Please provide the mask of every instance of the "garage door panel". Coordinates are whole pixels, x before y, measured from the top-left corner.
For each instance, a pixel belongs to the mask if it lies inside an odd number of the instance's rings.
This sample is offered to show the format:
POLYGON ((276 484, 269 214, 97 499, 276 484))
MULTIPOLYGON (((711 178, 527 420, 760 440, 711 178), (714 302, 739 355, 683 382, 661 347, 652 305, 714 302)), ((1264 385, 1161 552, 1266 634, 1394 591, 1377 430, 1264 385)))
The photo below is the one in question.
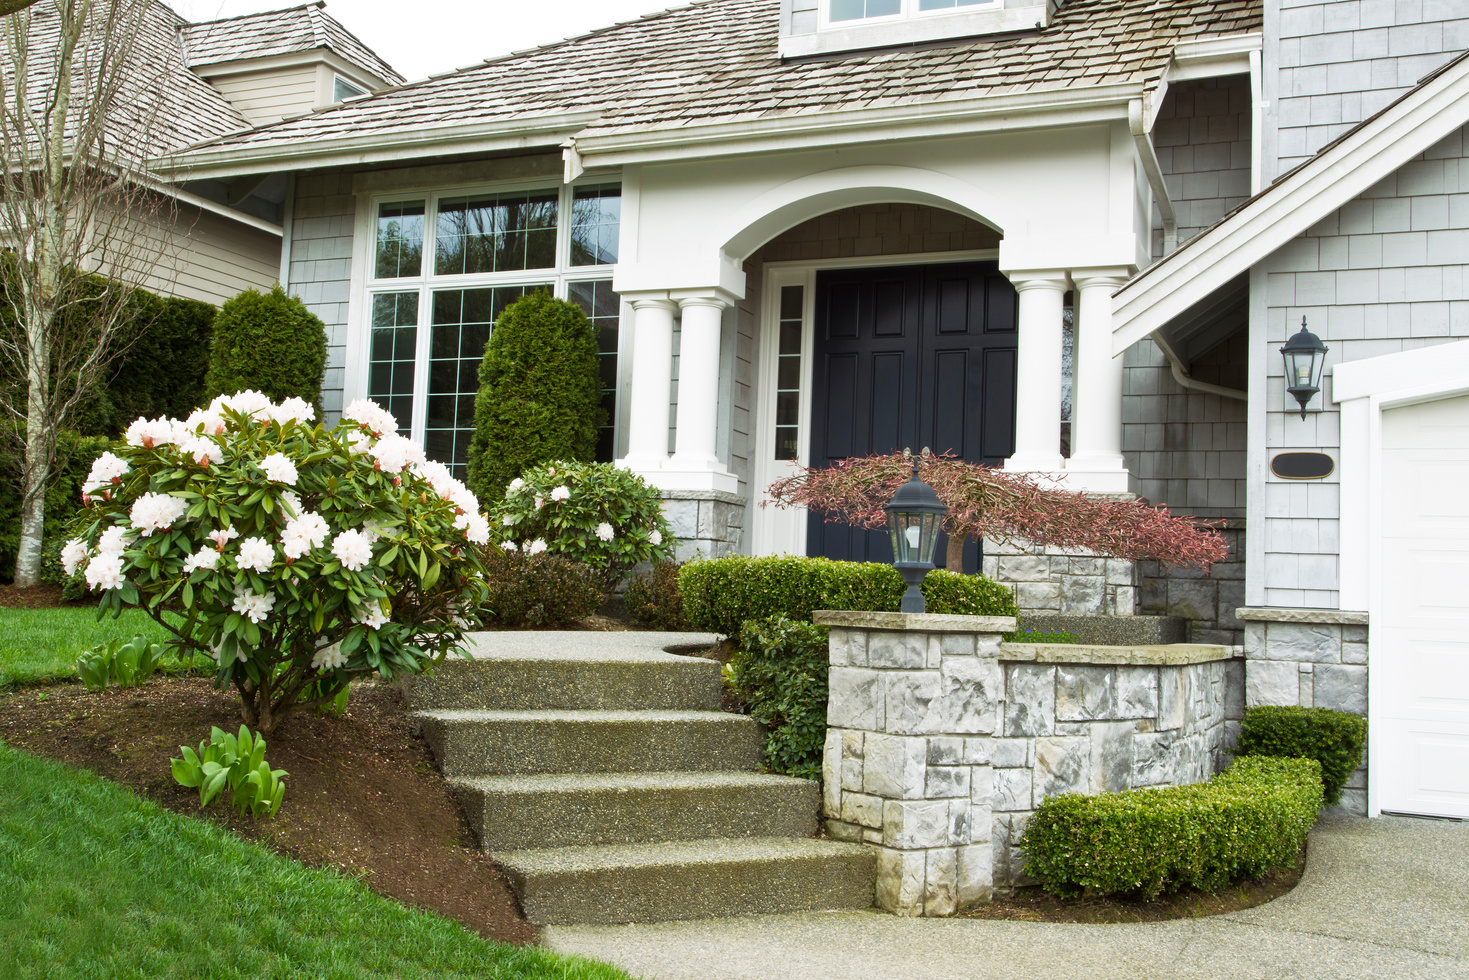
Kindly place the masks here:
POLYGON ((1391 792, 1384 792, 1383 809, 1395 812, 1422 813, 1444 816, 1469 817, 1469 801, 1463 792, 1462 775, 1469 766, 1469 735, 1443 726, 1398 724, 1389 727, 1382 733, 1404 748, 1404 765, 1389 768, 1382 775, 1390 784, 1391 792))

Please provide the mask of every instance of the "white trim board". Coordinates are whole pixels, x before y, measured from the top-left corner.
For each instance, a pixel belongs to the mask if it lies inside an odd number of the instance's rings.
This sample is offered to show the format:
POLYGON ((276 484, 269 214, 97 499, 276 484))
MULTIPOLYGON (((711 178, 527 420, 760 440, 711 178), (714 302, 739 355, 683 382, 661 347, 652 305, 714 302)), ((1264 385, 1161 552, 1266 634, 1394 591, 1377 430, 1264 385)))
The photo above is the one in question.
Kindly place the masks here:
POLYGON ((1115 297, 1112 346, 1117 354, 1161 327, 1218 288, 1261 261, 1329 215, 1469 122, 1469 58, 1461 58, 1378 116, 1355 130, 1119 290, 1115 297))

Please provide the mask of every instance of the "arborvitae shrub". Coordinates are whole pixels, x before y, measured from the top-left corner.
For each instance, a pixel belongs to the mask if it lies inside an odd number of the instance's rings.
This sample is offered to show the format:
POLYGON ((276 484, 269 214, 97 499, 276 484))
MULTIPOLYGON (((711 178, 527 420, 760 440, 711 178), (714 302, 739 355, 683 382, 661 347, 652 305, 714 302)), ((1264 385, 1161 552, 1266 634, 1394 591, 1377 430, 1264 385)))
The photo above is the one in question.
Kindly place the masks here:
POLYGON ((119 360, 104 394, 110 409, 109 425, 97 434, 119 436, 138 416, 186 418, 192 410, 207 402, 204 386, 209 365, 213 326, 219 310, 210 303, 188 299, 144 294, 148 300, 140 302, 141 331, 119 360))
POLYGON ((1238 756, 1267 756, 1317 759, 1321 766, 1326 804, 1332 806, 1339 804, 1342 790, 1361 761, 1367 738, 1367 720, 1359 716, 1331 709, 1294 706, 1256 706, 1245 710, 1237 747, 1238 756))
POLYGON ((590 462, 595 458, 598 430, 604 419, 596 330, 578 306, 537 291, 508 306, 496 321, 480 367, 478 395, 475 406, 475 431, 469 451, 467 483, 491 507, 502 497, 506 486, 530 467, 556 460, 590 462))
POLYGON ((278 402, 297 396, 316 407, 318 421, 321 413, 320 397, 326 360, 326 333, 322 321, 308 310, 302 301, 288 294, 277 284, 268 294, 249 289, 223 304, 215 320, 204 398, 254 389, 278 402))
MULTIPOLYGON (((81 436, 73 430, 62 430, 58 435, 56 454, 57 463, 46 491, 44 526, 42 580, 50 582, 62 582, 64 578, 57 556, 67 537, 68 524, 83 510, 81 491, 94 460, 114 445, 107 437, 81 436)), ((0 442, 0 582, 11 583, 18 550, 20 531, 22 457, 17 440, 7 435, 0 442)))

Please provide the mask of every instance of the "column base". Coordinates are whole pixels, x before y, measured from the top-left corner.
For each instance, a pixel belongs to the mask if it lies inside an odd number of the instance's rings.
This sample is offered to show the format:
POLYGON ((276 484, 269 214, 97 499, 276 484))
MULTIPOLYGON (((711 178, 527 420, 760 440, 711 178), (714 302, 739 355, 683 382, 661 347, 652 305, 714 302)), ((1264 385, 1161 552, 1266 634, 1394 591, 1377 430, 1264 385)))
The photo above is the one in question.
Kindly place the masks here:
POLYGON ((1061 483, 1066 489, 1101 494, 1125 494, 1129 492, 1129 472, 1125 469, 1107 467, 1073 466, 1069 460, 1061 483))
POLYGON ((648 482, 664 491, 714 491, 728 493, 737 493, 739 489, 738 477, 722 469, 699 467, 680 467, 670 459, 661 469, 643 475, 648 482))
POLYGON ((1059 452, 1053 453, 1021 452, 1009 457, 1004 461, 1003 468, 1008 471, 1029 472, 1048 472, 1059 471, 1063 469, 1065 461, 1059 452))

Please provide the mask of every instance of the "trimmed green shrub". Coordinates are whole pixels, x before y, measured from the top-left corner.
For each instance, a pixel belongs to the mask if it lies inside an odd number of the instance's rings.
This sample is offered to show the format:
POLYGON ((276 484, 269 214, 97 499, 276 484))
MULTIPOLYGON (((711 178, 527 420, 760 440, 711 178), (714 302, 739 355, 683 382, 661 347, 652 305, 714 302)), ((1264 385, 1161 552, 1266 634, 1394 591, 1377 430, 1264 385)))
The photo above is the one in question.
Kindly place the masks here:
POLYGON ((502 497, 508 484, 531 467, 552 460, 589 462, 595 459, 598 431, 606 415, 601 403, 601 380, 596 329, 577 305, 536 291, 511 304, 496 320, 480 364, 478 396, 475 403, 475 429, 468 456, 468 484, 487 503, 502 497))
POLYGON ((603 599, 598 575, 586 565, 560 556, 544 553, 531 555, 492 546, 486 549, 484 560, 488 595, 480 610, 483 624, 509 628, 562 626, 579 621, 595 612, 603 599))
MULTIPOLYGON (((814 557, 760 557, 734 556, 688 563, 680 570, 678 584, 687 618, 692 628, 736 636, 745 620, 781 616, 808 622, 814 610, 897 611, 906 588, 898 571, 888 564, 846 562, 814 557)), ((979 575, 962 575, 937 568, 928 574, 922 588, 930 613, 1005 616, 1017 614, 1012 589, 979 575)))
POLYGON ((682 631, 690 629, 684 610, 678 586, 678 575, 682 564, 666 560, 655 563, 648 571, 636 576, 629 582, 625 597, 626 610, 634 622, 659 630, 682 631))
POLYGON ((1294 861, 1324 802, 1319 764, 1315 760, 1255 757, 1239 759, 1227 770, 1206 783, 1087 796, 1070 792, 1045 800, 1031 818, 1019 843, 1027 854, 1025 871, 1049 891, 1060 895, 1134 893, 1149 898, 1185 887, 1214 890, 1239 877, 1257 877, 1294 861))
MULTIPOLYGON (((59 432, 56 457, 61 463, 59 470, 55 471, 46 494, 44 528, 43 581, 62 583, 65 579, 57 556, 66 539, 68 526, 84 509, 81 499, 82 487, 96 458, 113 447, 113 442, 105 437, 81 436, 69 429, 59 432)), ((8 435, 0 444, 0 581, 7 584, 12 581, 19 543, 20 529, 22 460, 18 446, 8 435)))
POLYGON ((1320 763, 1326 804, 1331 807, 1339 803, 1343 787, 1361 762, 1367 736, 1367 720, 1359 716, 1329 709, 1294 706, 1260 706, 1247 709, 1242 722, 1237 749, 1238 756, 1294 757, 1314 759, 1320 763))
POLYGON ((775 617, 745 622, 737 651, 726 667, 727 677, 750 714, 769 728, 765 756, 767 765, 772 771, 808 779, 821 779, 828 695, 828 628, 783 617, 775 617))
POLYGON ((277 284, 268 294, 248 289, 224 303, 215 319, 205 389, 206 398, 250 390, 259 391, 275 402, 299 397, 315 408, 318 421, 321 416, 321 391, 326 360, 327 337, 322 321, 308 310, 302 300, 289 295, 277 284))
POLYGON ((102 426, 88 433, 118 437, 137 417, 187 417, 192 410, 206 403, 205 384, 217 307, 205 302, 175 297, 159 297, 147 292, 139 302, 143 329, 119 360, 112 377, 99 398, 102 426))

